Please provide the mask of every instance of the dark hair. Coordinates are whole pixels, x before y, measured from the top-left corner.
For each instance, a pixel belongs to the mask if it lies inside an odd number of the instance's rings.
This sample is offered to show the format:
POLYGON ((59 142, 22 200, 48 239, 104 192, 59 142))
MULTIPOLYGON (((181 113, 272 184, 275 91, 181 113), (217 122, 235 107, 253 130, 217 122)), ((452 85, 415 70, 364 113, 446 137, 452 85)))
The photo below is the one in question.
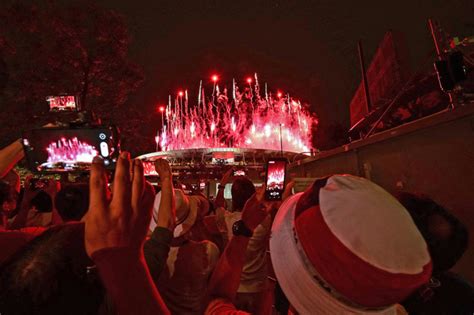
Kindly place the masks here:
POLYGON ((30 202, 30 206, 35 206, 35 207, 38 211, 42 213, 51 212, 53 204, 52 203, 52 199, 50 195, 45 192, 41 190, 36 195, 30 202))
POLYGON ((16 209, 9 209, 6 213, 6 215, 10 218, 11 218, 17 214, 18 206, 18 194, 14 187, 9 183, 5 181, 1 180, 0 181, 0 213, 4 210, 3 207, 5 202, 9 203, 11 202, 15 202, 16 204, 16 209))
POLYGON ((94 265, 87 256, 84 246, 84 224, 78 223, 57 226, 50 229, 31 241, 22 249, 7 260, 0 268, 0 311, 1 315, 16 314, 96 314, 104 298, 104 290, 99 278, 90 274, 88 266, 94 265))
POLYGON ((0 208, 5 201, 9 201, 11 189, 11 186, 6 182, 2 180, 0 180, 0 208))
POLYGON ((81 219, 86 213, 88 209, 89 199, 89 184, 75 184, 66 186, 57 193, 55 200, 55 205, 58 212, 61 217, 65 222, 70 221, 77 221, 81 219))
POLYGON ((460 222, 457 218, 446 209, 431 199, 426 196, 405 192, 397 194, 398 201, 407 209, 428 245, 433 264, 433 271, 435 274, 441 272, 446 271, 453 267, 467 249, 468 243, 468 231, 464 224, 460 222))
POLYGON ((256 192, 255 187, 250 179, 244 176, 238 176, 233 182, 231 190, 232 198, 232 203, 233 211, 241 211, 243 208, 247 200, 256 192))

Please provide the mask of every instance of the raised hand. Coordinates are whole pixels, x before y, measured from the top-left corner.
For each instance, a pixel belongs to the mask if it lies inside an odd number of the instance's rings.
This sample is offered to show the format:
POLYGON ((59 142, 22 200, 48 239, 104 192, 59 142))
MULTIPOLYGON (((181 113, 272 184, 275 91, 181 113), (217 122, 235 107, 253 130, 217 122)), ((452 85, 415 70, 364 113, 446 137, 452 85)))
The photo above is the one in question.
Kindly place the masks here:
POLYGON ((157 172, 159 176, 161 181, 162 181, 166 179, 171 179, 172 177, 172 173, 171 168, 167 160, 163 158, 162 158, 155 161, 155 169, 157 172))
POLYGON ((154 197, 153 187, 145 181, 143 173, 143 166, 140 160, 130 161, 129 152, 122 152, 117 163, 114 180, 112 201, 108 204, 107 195, 107 178, 103 160, 99 157, 95 157, 91 167, 90 182, 90 200, 89 209, 85 218, 85 240, 86 250, 89 256, 102 249, 117 247, 136 249, 137 255, 142 248, 150 220, 154 197))
POLYGON ((282 201, 266 201, 264 198, 265 189, 265 185, 257 189, 255 194, 247 201, 242 212, 242 219, 246 225, 249 229, 254 230, 266 217, 269 214, 275 215, 284 200, 291 196, 292 189, 294 186, 294 181, 289 181, 285 187, 282 197, 282 201))
POLYGON ((158 173, 160 177, 161 191, 161 199, 159 211, 158 210, 157 225, 159 227, 163 227, 173 231, 175 227, 175 203, 174 192, 172 184, 172 171, 170 166, 167 160, 162 158, 155 161, 155 168, 158 173))
POLYGON ((143 257, 143 245, 151 217, 151 213, 155 195, 152 187, 144 180, 143 166, 140 160, 130 161, 129 152, 122 152, 117 163, 113 188, 112 200, 108 204, 106 172, 103 161, 100 157, 94 158, 91 169, 90 180, 90 201, 88 213, 85 217, 85 245, 87 253, 95 262, 103 283, 115 306, 118 314, 170 314, 154 285, 143 257))

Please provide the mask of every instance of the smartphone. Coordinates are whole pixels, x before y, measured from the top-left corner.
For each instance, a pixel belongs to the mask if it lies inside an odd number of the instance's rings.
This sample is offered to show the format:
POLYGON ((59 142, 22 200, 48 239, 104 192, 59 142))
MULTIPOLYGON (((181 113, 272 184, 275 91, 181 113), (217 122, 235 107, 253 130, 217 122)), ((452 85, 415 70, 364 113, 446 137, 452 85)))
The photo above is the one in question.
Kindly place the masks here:
POLYGON ((265 199, 269 201, 274 201, 281 200, 283 193, 285 185, 286 175, 286 170, 287 160, 284 158, 272 158, 267 163, 265 184, 266 182, 265 195, 265 199))
POLYGON ((77 96, 71 95, 63 95, 59 96, 48 96, 46 99, 49 105, 49 110, 53 112, 72 111, 79 111, 80 109, 79 99, 77 96))
POLYGON ((112 126, 108 127, 66 128, 44 128, 31 130, 23 133, 22 140, 25 154, 30 170, 41 173, 81 172, 89 170, 94 156, 101 156, 104 160, 104 164, 107 169, 114 169, 120 152, 120 145, 118 129, 112 126))

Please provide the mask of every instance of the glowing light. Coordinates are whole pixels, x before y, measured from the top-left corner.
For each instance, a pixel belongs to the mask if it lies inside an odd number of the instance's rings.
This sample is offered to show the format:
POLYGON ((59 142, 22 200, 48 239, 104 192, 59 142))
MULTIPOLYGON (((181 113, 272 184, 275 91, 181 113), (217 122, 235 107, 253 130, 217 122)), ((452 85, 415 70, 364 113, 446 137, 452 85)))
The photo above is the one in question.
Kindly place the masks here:
POLYGON ((213 75, 212 77, 212 81, 215 82, 219 81, 218 80, 218 76, 217 75, 213 75))
MULTIPOLYGON (((308 106, 302 104, 297 100, 289 97, 283 97, 281 92, 277 92, 278 98, 267 94, 265 98, 260 96, 260 90, 257 85, 249 98, 248 88, 240 90, 233 79, 232 84, 232 90, 222 89, 217 93, 217 83, 214 88, 215 93, 205 93, 204 87, 200 86, 197 104, 188 103, 188 98, 184 102, 177 98, 174 105, 169 102, 164 119, 166 123, 160 130, 160 146, 163 151, 200 148, 229 147, 264 149, 280 149, 280 131, 285 151, 295 152, 310 151, 306 149, 312 148, 311 141, 310 126, 318 121, 307 110, 308 106)), ((250 83, 254 80, 250 77, 245 79, 250 83)))
POLYGON ((184 94, 183 91, 179 91, 178 94, 181 98, 184 94))
POLYGON ((268 176, 267 183, 267 187, 277 189, 283 189, 283 185, 285 173, 284 169, 274 169, 276 170, 269 171, 268 176))
POLYGON ((249 76, 246 80, 248 84, 251 84, 252 82, 252 78, 250 77, 249 76))
POLYGON ((271 134, 271 126, 268 124, 267 123, 264 127, 264 133, 266 137, 269 137, 271 134))
POLYGON ((84 163, 91 163, 94 157, 98 155, 98 152, 95 147, 85 142, 79 141, 77 137, 70 139, 62 138, 56 142, 52 142, 47 146, 46 151, 48 152, 48 156, 47 163, 57 163, 61 162, 66 163, 75 163, 79 162, 84 163))
POLYGON ((191 124, 190 129, 191 137, 195 137, 195 132, 196 128, 194 120, 191 124))
POLYGON ((165 110, 165 107, 164 106, 160 106, 159 109, 159 110, 162 114, 165 110))

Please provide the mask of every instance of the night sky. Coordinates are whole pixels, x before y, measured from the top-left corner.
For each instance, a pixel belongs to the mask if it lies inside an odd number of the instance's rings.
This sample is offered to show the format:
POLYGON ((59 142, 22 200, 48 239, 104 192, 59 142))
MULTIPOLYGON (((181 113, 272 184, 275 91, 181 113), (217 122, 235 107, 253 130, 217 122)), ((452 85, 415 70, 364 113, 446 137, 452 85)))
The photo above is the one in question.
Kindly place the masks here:
POLYGON ((435 1, 431 0, 370 1, 219 1, 215 0, 159 1, 99 0, 99 4, 117 11, 125 16, 133 39, 130 49, 132 59, 143 67, 147 82, 129 99, 130 105, 148 108, 166 102, 169 93, 175 93, 181 88, 190 88, 191 96, 196 98, 199 79, 210 81, 210 75, 215 72, 221 75, 221 83, 226 83, 229 88, 234 76, 242 85, 247 76, 257 71, 261 82, 268 82, 270 89, 286 91, 308 103, 325 122, 339 122, 348 125, 349 117, 348 104, 360 78, 356 44, 358 39, 363 39, 367 65, 386 30, 392 29, 404 32, 408 43, 413 67, 434 50, 427 24, 427 17, 438 19, 451 34, 464 36, 474 34, 474 0, 435 1))

